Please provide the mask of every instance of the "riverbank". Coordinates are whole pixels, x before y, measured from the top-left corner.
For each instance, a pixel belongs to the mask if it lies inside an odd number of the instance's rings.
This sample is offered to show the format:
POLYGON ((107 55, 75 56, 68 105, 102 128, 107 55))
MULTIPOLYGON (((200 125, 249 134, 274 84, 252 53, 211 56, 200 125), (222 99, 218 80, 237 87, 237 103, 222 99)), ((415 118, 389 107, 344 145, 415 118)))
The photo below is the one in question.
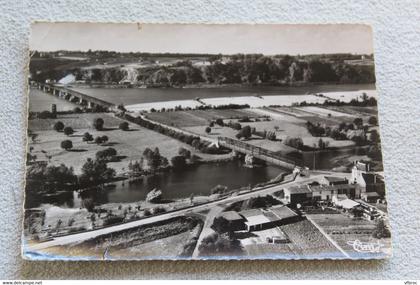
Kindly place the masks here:
POLYGON ((179 100, 159 101, 125 105, 125 107, 128 111, 135 112, 140 112, 153 110, 172 109, 176 107, 189 108, 193 109, 200 106, 220 106, 229 104, 244 105, 248 105, 252 108, 259 108, 273 106, 291 106, 300 104, 303 102, 310 104, 322 104, 327 101, 338 101, 348 103, 353 99, 362 101, 363 93, 370 97, 377 97, 377 93, 376 90, 363 89, 355 91, 323 92, 321 97, 318 93, 313 93, 309 94, 303 93, 299 95, 293 94, 284 94, 278 95, 274 94, 266 95, 250 94, 247 96, 210 97, 203 98, 197 95, 200 100, 193 99, 187 100, 179 100))

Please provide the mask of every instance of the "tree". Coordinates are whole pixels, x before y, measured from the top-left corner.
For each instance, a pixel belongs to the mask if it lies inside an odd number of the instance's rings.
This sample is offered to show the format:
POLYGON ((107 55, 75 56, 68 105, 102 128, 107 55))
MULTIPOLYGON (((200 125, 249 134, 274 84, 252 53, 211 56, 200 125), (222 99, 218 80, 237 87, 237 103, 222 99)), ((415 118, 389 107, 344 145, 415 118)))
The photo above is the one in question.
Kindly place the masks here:
POLYGON ((302 138, 298 137, 286 137, 285 141, 284 139, 284 144, 298 149, 302 149, 304 145, 302 138))
POLYGON ((374 235, 372 236, 379 239, 384 238, 389 238, 391 235, 389 228, 386 224, 384 220, 385 219, 380 219, 377 224, 375 229, 372 235, 374 235))
POLYGON ((64 124, 60 121, 59 121, 55 123, 54 126, 54 130, 58 131, 56 132, 61 132, 64 128, 64 124))
POLYGON ((380 137, 377 131, 376 130, 372 130, 370 134, 370 140, 374 143, 379 143, 380 141, 380 137))
POLYGON ((81 139, 85 142, 90 142, 94 140, 93 136, 88 132, 85 132, 83 136, 83 139, 81 139))
POLYGON ((80 184, 84 186, 90 186, 94 185, 101 184, 114 178, 116 174, 115 170, 107 167, 106 161, 102 160, 93 160, 89 157, 82 167, 82 173, 79 179, 80 184))
POLYGON ((361 118, 355 118, 353 122, 355 126, 356 124, 357 128, 360 128, 363 124, 363 119, 361 118))
POLYGON ((124 130, 122 131, 127 131, 129 130, 129 126, 128 122, 123 122, 119 124, 119 129, 124 130))
POLYGON ((237 138, 242 138, 242 137, 246 139, 248 139, 252 136, 252 132, 251 127, 247 125, 248 126, 243 127, 239 132, 237 135, 237 138))
POLYGON ((205 130, 205 131, 208 135, 211 131, 211 128, 210 127, 206 127, 205 130))
POLYGON ((98 136, 97 136, 94 141, 97 145, 98 143, 98 145, 103 143, 102 137, 98 136))
POLYGON ((216 119, 215 123, 220 126, 224 126, 224 124, 223 119, 219 118, 217 119, 216 119))
POLYGON ((178 152, 178 154, 186 158, 187 159, 189 159, 191 156, 191 151, 189 151, 189 150, 182 147, 181 146, 178 152))
POLYGON ((174 156, 173 158, 172 156, 171 163, 172 165, 174 170, 181 170, 185 169, 186 165, 186 161, 184 156, 174 156))
POLYGON ((376 117, 375 116, 371 116, 368 120, 368 123, 371 125, 377 125, 378 121, 376 117))
POLYGON ((97 118, 95 119, 94 120, 93 125, 95 129, 100 131, 103 130, 104 122, 105 121, 101 118, 97 118))
POLYGON ((73 131, 72 127, 65 127, 63 131, 65 135, 69 136, 73 134, 74 133, 74 129, 73 131))
POLYGON ((61 142, 61 148, 62 148, 68 151, 70 149, 73 147, 72 141, 70 140, 65 140, 61 142))
POLYGON ((97 152, 95 156, 97 160, 102 160, 109 161, 113 159, 117 154, 117 151, 113 148, 108 148, 104 150, 102 150, 97 152))
POLYGON ((101 137, 103 143, 105 143, 110 139, 105 135, 101 137))

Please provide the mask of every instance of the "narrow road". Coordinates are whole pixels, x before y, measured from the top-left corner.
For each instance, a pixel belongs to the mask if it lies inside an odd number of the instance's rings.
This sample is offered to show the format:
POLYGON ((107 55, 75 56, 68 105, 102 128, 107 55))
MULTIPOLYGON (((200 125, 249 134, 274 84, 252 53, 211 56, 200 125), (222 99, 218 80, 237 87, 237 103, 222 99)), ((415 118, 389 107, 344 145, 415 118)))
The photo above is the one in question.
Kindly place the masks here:
POLYGON ((215 217, 216 217, 225 209, 217 205, 213 207, 212 207, 209 213, 207 214, 206 219, 204 223, 203 228, 197 241, 196 246, 192 255, 192 259, 198 257, 199 251, 198 249, 203 239, 213 233, 214 233, 214 230, 210 227, 215 217))
POLYGON ((35 244, 28 245, 25 251, 36 251, 55 246, 60 246, 68 244, 80 242, 103 235, 136 227, 168 219, 177 216, 181 216, 192 212, 193 211, 200 211, 208 209, 210 210, 221 203, 231 203, 247 199, 258 196, 270 194, 280 190, 285 187, 289 187, 294 185, 312 181, 313 180, 321 177, 321 174, 307 178, 301 178, 294 181, 283 182, 283 183, 270 187, 265 188, 248 193, 240 195, 227 197, 227 198, 207 203, 207 204, 198 205, 192 208, 182 209, 168 213, 139 220, 118 225, 109 227, 86 232, 63 236, 54 238, 53 240, 35 244))

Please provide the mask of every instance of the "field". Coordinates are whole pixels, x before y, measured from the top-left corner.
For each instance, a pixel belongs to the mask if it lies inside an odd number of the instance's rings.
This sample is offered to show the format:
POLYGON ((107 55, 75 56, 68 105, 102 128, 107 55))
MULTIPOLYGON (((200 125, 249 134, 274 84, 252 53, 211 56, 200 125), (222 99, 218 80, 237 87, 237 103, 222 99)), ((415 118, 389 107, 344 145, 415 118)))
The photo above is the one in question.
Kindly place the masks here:
MULTIPOLYGON (((379 241, 380 243, 384 244, 386 249, 390 249, 390 239, 379 240, 371 236, 376 226, 375 222, 370 221, 363 219, 355 219, 343 214, 315 214, 308 216, 319 226, 344 250, 352 257, 363 257, 363 254, 356 251, 353 248, 348 242, 350 241, 359 240, 363 242, 375 243, 379 241)), ((367 256, 372 255, 372 253, 364 254, 367 256)))
POLYGON ((195 239, 201 231, 202 223, 199 219, 191 217, 177 217, 171 219, 149 224, 135 228, 112 233, 79 243, 71 244, 64 247, 55 247, 47 249, 48 253, 59 254, 92 258, 93 257, 101 259, 106 258, 110 259, 114 258, 140 259, 150 259, 158 257, 163 258, 174 258, 191 254, 191 251, 187 248, 195 246, 195 239))
POLYGON ((29 111, 34 112, 51 111, 51 105, 56 103, 57 111, 65 111, 69 111, 74 109, 77 105, 61 99, 49 94, 47 94, 37 89, 31 88, 29 94, 29 111))
POLYGON ((228 110, 194 110, 188 111, 166 112, 161 113, 159 112, 151 113, 147 114, 147 117, 155 121, 159 122, 163 124, 170 125, 183 128, 184 127, 203 126, 208 126, 210 122, 215 120, 219 118, 224 119, 239 118, 247 116, 250 117, 255 117, 259 116, 252 112, 247 110, 235 109, 230 109, 228 110))
POLYGON ((322 233, 308 220, 303 220, 298 222, 262 231, 253 232, 249 234, 250 236, 240 241, 242 245, 249 256, 258 257, 268 257, 268 258, 280 255, 286 258, 294 258, 303 257, 307 258, 312 256, 321 255, 326 255, 326 257, 344 257, 333 244, 327 240, 322 233), (282 232, 289 238, 290 242, 285 244, 268 244, 265 238, 279 235, 279 232, 282 232))
MULTIPOLYGON (((140 160, 142 154, 146 147, 154 148, 158 147, 162 156, 166 157, 169 159, 178 154, 178 151, 181 146, 189 149, 194 153, 197 153, 193 148, 179 141, 158 133, 130 123, 130 131, 123 131, 117 128, 122 120, 109 114, 97 114, 85 113, 83 114, 59 115, 58 119, 39 119, 29 120, 29 129, 37 135, 35 142, 29 139, 29 147, 33 147, 32 154, 36 155, 38 160, 43 160, 47 161, 50 156, 50 163, 56 165, 63 163, 74 168, 75 173, 79 174, 82 166, 87 158, 94 158, 97 151, 110 147, 115 148, 121 160, 117 162, 110 162, 109 166, 113 168, 118 172, 122 172, 124 167, 126 169, 130 160, 140 160), (110 138, 106 145, 98 145, 94 143, 87 143, 82 141, 82 137, 85 132, 89 132, 93 137, 106 135, 110 138), (58 121, 62 121, 65 126, 71 126, 75 131, 74 135, 68 136, 61 132, 59 133, 53 130, 53 124, 58 121), (106 130, 102 131, 97 131, 92 126, 93 120, 98 117, 104 118, 106 130), (73 143, 73 149, 70 151, 63 150, 60 146, 61 141, 70 139, 73 143)), ((211 155, 206 155, 198 153, 197 154, 205 159, 211 159, 211 155)), ((213 156, 215 160, 221 156, 213 156)))
MULTIPOLYGON (((285 114, 274 113, 269 110, 265 110, 262 112, 258 109, 250 109, 255 111, 255 113, 261 115, 270 115, 273 119, 269 121, 249 122, 241 123, 242 126, 248 125, 253 128, 255 127, 257 131, 271 131, 275 133, 278 141, 271 141, 254 135, 248 140, 245 142, 274 151, 290 152, 296 150, 293 148, 285 145, 281 142, 288 137, 301 137, 305 145, 312 146, 318 143, 319 137, 313 137, 308 131, 305 126, 306 120, 285 114)), ((184 129, 202 136, 206 136, 212 138, 216 138, 219 136, 223 136, 231 138, 235 138, 237 131, 229 127, 222 127, 215 125, 209 135, 205 131, 205 126, 196 126, 184 127, 184 129)), ((330 147, 345 147, 354 145, 354 142, 347 140, 337 140, 327 137, 323 137, 322 139, 329 142, 330 147)), ((325 120, 323 117, 318 120, 325 120)), ((230 120, 225 120, 226 122, 230 120)))

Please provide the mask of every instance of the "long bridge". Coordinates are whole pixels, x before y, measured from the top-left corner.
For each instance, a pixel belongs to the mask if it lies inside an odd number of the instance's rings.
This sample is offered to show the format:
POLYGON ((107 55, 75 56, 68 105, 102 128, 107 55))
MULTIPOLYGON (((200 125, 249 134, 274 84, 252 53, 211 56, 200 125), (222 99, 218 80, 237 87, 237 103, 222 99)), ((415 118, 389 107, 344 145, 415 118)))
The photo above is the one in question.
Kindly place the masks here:
POLYGON ((88 108, 92 108, 96 106, 100 106, 106 109, 112 109, 116 107, 115 104, 90 96, 68 88, 54 85, 45 83, 45 84, 32 81, 30 83, 31 87, 41 90, 46 93, 50 94, 59 98, 65 100, 84 106, 88 108))
POLYGON ((242 141, 225 137, 218 137, 218 143, 219 145, 233 150, 234 151, 245 154, 250 155, 261 160, 280 166, 280 167, 293 170, 298 165, 295 161, 286 158, 282 155, 278 153, 256 146, 246 143, 242 141))

